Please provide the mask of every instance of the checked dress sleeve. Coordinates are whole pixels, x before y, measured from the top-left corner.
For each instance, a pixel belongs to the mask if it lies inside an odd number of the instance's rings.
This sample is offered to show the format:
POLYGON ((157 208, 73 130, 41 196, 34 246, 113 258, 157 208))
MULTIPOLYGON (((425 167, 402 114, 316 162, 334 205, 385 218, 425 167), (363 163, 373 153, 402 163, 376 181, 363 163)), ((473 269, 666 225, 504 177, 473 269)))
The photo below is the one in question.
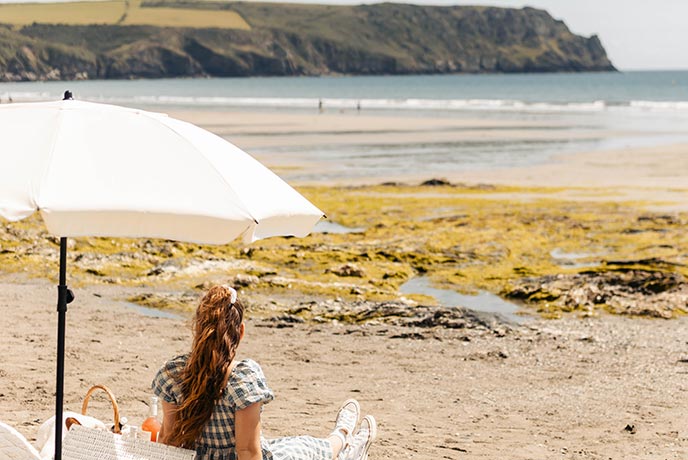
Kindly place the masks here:
POLYGON ((179 405, 182 399, 181 380, 181 374, 186 362, 186 356, 178 356, 166 362, 166 363, 161 367, 152 381, 151 388, 155 394, 163 400, 174 405, 179 405))
POLYGON ((227 397, 235 407, 235 410, 242 410, 256 403, 268 403, 274 399, 274 395, 268 386, 262 370, 258 364, 254 360, 246 359, 237 363, 233 370, 228 383, 227 390, 227 397))

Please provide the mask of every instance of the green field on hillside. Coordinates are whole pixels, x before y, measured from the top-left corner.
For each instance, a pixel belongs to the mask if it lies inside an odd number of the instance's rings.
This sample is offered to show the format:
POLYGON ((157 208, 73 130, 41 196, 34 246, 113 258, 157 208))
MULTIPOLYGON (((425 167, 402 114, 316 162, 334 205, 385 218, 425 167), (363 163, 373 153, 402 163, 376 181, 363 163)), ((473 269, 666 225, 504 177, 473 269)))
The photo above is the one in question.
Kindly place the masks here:
POLYGON ((0 23, 21 26, 35 24, 87 25, 102 24, 106 25, 147 25, 163 27, 216 28, 249 30, 250 26, 237 12, 228 10, 214 10, 150 6, 143 4, 141 0, 109 0, 99 1, 43 4, 29 3, 0 5, 0 23))

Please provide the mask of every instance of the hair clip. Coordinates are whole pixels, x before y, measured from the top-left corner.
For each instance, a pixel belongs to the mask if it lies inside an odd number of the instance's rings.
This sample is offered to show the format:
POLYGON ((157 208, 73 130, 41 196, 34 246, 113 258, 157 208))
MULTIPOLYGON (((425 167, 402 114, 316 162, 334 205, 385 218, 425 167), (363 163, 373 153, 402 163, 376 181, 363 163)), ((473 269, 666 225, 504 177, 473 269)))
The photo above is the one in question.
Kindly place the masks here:
POLYGON ((223 287, 224 287, 230 291, 230 305, 234 305, 236 303, 237 299, 237 291, 232 287, 227 285, 223 285, 223 287))

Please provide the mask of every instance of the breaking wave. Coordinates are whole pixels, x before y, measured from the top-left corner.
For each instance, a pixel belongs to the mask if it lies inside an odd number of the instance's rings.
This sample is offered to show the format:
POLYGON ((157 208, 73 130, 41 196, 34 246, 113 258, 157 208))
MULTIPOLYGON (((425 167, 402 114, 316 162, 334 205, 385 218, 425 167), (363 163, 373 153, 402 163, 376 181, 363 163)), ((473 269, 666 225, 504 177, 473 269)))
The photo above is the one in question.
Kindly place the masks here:
MULTIPOLYGON (((145 95, 122 96, 83 96, 84 100, 125 105, 181 107, 189 108, 200 107, 224 108, 229 109, 238 108, 316 109, 322 104, 323 109, 360 110, 368 109, 392 111, 491 111, 498 112, 567 113, 574 112, 589 113, 609 111, 650 112, 688 112, 688 101, 662 101, 636 100, 619 102, 601 100, 577 102, 545 102, 502 99, 432 99, 410 98, 405 99, 341 98, 260 97, 192 96, 145 95)), ((0 102, 5 103, 11 98, 14 102, 53 100, 60 99, 59 95, 46 92, 0 92, 0 102)))

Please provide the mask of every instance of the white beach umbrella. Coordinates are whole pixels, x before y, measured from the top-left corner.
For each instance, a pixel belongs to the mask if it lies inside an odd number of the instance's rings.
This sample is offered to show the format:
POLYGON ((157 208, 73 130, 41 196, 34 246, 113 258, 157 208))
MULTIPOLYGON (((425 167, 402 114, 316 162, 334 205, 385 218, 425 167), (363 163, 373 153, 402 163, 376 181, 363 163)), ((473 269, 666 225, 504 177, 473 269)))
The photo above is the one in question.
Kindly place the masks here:
MULTIPOLYGON (((66 284, 66 237, 95 236, 122 237, 153 237, 207 244, 223 244, 240 237, 246 242, 277 235, 305 236, 324 214, 273 173, 240 149, 216 135, 191 124, 161 114, 117 106, 65 100, 57 102, 0 105, 0 216, 14 222, 39 211, 50 234, 61 237, 60 276, 58 291, 58 330, 56 420, 62 420, 65 307, 74 298, 66 284)), ((61 423, 57 423, 55 459, 61 459, 61 423)))
POLYGON ((50 233, 64 237, 95 236, 154 237, 210 244, 224 244, 240 236, 247 242, 276 235, 305 236, 324 214, 277 176, 243 151, 221 138, 196 126, 161 114, 110 105, 66 100, 57 102, 0 105, 0 158, 3 166, 0 170, 0 216, 12 221, 20 220, 39 210, 50 233))

